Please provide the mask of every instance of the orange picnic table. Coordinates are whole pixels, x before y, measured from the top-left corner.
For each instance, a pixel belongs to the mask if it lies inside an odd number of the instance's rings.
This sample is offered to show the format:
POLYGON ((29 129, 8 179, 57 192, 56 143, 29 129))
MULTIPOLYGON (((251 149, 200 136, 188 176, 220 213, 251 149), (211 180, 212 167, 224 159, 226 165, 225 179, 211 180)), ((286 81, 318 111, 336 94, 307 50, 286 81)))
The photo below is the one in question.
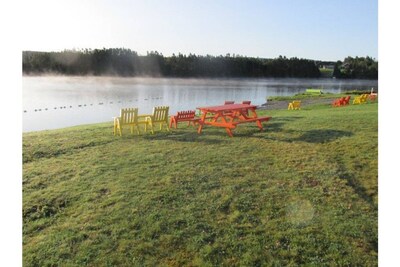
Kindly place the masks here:
POLYGON ((262 121, 267 121, 272 117, 258 117, 256 111, 257 107, 255 105, 243 104, 228 104, 226 105, 213 106, 203 107, 197 107, 201 112, 201 117, 199 121, 198 133, 201 134, 204 125, 208 125, 216 127, 221 127, 226 129, 226 131, 230 137, 233 137, 232 130, 235 129, 238 124, 256 122, 256 124, 260 130, 263 130, 262 121))

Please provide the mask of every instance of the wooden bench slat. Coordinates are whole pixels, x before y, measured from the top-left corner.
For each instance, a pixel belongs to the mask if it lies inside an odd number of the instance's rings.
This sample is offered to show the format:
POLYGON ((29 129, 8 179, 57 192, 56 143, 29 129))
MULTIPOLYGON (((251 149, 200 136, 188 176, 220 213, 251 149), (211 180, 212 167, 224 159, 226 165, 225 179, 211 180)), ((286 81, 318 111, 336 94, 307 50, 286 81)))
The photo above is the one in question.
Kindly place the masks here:
POLYGON ((232 123, 236 125, 237 124, 238 124, 250 122, 261 121, 259 122, 267 121, 271 119, 271 117, 260 117, 256 118, 253 118, 247 119, 243 121, 237 121, 232 123))
POLYGON ((236 125, 233 123, 222 123, 224 122, 219 123, 215 123, 215 122, 211 124, 206 122, 202 123, 206 125, 208 125, 206 124, 211 125, 217 127, 227 128, 232 129, 236 128, 236 125))
POLYGON ((176 129, 179 122, 191 122, 195 123, 199 121, 200 120, 199 118, 195 118, 195 111, 191 110, 188 111, 181 111, 177 112, 177 115, 171 116, 170 121, 170 127, 171 127, 173 123, 175 126, 176 129))

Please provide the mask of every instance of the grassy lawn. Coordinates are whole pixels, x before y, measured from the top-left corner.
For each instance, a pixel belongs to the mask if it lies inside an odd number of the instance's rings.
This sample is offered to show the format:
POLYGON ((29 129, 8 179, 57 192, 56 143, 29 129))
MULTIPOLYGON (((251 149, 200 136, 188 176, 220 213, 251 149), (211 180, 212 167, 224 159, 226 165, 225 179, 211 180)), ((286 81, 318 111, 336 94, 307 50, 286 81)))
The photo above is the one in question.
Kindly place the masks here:
POLYGON ((112 136, 112 122, 23 134, 23 262, 25 266, 241 266, 378 266, 378 170, 378 103, 369 104, 332 108, 328 105, 309 106, 299 111, 276 110, 260 111, 260 115, 269 115, 273 117, 265 126, 265 132, 259 132, 255 124, 240 125, 234 131, 235 138, 229 138, 224 129, 205 127, 201 136, 194 128, 181 124, 179 129, 138 136, 129 134, 128 129, 122 137, 112 136))
POLYGON ((333 69, 326 69, 320 68, 319 70, 321 74, 321 77, 324 78, 332 78, 333 74, 333 69))

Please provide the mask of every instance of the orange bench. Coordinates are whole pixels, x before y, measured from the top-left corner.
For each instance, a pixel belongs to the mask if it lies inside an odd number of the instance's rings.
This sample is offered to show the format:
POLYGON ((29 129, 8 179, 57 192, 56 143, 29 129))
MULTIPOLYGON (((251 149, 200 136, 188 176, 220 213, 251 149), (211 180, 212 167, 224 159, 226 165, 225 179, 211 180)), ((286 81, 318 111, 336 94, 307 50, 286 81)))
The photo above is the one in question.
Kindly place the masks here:
POLYGON ((195 118, 195 112, 194 110, 190 110, 188 111, 183 111, 177 112, 177 115, 171 116, 170 119, 170 126, 171 128, 174 123, 175 130, 177 128, 177 124, 180 122, 184 122, 187 121, 188 123, 188 127, 192 122, 193 126, 200 120, 199 118, 195 118))

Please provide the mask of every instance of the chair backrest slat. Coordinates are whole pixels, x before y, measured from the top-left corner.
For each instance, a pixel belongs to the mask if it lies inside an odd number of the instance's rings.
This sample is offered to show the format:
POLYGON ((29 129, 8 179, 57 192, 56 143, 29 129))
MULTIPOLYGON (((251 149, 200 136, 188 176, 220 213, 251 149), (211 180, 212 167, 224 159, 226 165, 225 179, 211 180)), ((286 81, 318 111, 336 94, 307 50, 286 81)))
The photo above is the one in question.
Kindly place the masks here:
POLYGON ((136 123, 138 118, 138 108, 124 108, 120 110, 120 113, 121 121, 123 124, 136 123))
POLYGON ((164 121, 168 121, 168 117, 169 107, 167 106, 161 106, 157 107, 154 107, 153 110, 153 120, 156 122, 164 121))
POLYGON ((178 118, 185 119, 189 119, 194 118, 195 114, 195 111, 194 111, 188 110, 190 111, 181 111, 177 113, 178 118))

